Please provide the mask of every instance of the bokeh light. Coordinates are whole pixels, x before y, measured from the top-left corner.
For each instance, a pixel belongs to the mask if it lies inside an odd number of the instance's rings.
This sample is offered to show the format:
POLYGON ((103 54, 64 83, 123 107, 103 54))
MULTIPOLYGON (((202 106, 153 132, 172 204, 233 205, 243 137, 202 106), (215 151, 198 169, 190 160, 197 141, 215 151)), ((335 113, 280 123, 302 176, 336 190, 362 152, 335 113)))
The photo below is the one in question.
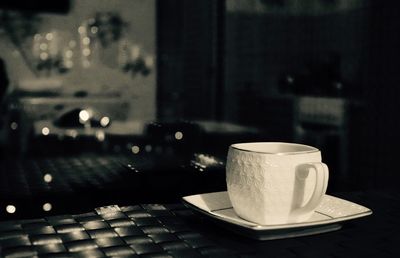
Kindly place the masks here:
POLYGON ((13 205, 7 205, 6 208, 7 213, 8 213, 12 214, 16 212, 16 207, 13 205))

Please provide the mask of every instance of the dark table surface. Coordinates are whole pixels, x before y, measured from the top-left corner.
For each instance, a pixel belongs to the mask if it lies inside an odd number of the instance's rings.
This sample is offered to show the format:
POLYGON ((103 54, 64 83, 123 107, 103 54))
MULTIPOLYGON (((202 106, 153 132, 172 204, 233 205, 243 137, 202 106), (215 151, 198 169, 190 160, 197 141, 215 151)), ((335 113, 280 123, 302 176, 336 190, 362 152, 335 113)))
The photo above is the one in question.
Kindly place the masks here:
MULTIPOLYGON (((187 195, 226 190, 223 156, 204 151, 179 156, 181 145, 173 146, 177 151, 169 153, 170 144, 162 148, 161 156, 156 154, 158 146, 154 142, 152 152, 146 152, 147 142, 141 144, 139 154, 114 153, 75 154, 68 156, 58 154, 0 160, 0 253, 2 257, 102 257, 107 256, 130 257, 400 257, 400 194, 398 190, 380 189, 338 191, 334 188, 328 188, 329 194, 366 206, 373 211, 372 215, 346 222, 340 230, 322 234, 286 239, 262 241, 251 239, 228 230, 209 218, 183 205, 180 198, 187 195), (116 204, 120 208, 95 209, 116 204), (51 210, 44 210, 44 204, 51 204, 51 210)), ((132 148, 123 138, 121 146, 132 148)), ((186 148, 182 148, 183 154, 188 153, 186 148)))
POLYGON ((58 215, 26 220, 8 220, 0 223, 0 242, 1 254, 6 257, 99 257, 115 255, 137 257, 206 257, 399 257, 400 253, 399 217, 400 213, 400 194, 395 192, 371 191, 367 192, 357 192, 337 193, 336 196, 361 204, 373 210, 373 214, 369 216, 344 223, 341 230, 315 235, 285 239, 262 241, 251 239, 232 232, 222 227, 217 223, 183 205, 181 202, 169 204, 145 204, 126 206, 107 206, 76 215, 58 215))

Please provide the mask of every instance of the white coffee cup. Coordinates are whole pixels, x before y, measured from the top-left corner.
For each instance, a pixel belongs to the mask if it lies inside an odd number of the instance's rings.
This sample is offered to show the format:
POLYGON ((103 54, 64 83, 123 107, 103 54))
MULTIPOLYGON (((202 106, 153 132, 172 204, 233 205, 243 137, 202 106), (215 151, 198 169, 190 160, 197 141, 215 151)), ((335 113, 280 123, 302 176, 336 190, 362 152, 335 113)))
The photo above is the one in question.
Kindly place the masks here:
POLYGON ((243 219, 262 225, 270 225, 303 222, 310 218, 319 204, 327 189, 329 173, 327 165, 321 162, 321 152, 316 148, 311 146, 293 143, 273 142, 254 142, 252 143, 242 143, 234 144, 229 147, 226 169, 226 178, 228 194, 235 212, 243 219))

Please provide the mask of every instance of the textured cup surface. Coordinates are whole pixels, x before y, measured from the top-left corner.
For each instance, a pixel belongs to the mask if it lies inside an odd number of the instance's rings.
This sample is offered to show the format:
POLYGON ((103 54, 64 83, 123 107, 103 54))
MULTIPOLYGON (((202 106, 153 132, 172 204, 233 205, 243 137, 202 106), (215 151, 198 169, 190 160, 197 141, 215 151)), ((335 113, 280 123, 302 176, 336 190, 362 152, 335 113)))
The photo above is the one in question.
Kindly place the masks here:
MULTIPOLYGON (((244 219, 264 225, 273 224, 282 224, 307 220, 313 213, 313 209, 309 210, 301 211, 301 207, 305 205, 314 193, 316 186, 316 179, 318 171, 312 171, 304 176, 303 180, 299 180, 299 176, 296 172, 299 165, 306 163, 321 163, 321 154, 319 150, 310 146, 287 143, 244 143, 231 145, 228 152, 226 171, 226 178, 228 193, 234 209, 237 214, 244 219), (300 212, 292 212, 297 209, 300 212)), ((324 195, 327 185, 327 177, 322 190, 324 195)))

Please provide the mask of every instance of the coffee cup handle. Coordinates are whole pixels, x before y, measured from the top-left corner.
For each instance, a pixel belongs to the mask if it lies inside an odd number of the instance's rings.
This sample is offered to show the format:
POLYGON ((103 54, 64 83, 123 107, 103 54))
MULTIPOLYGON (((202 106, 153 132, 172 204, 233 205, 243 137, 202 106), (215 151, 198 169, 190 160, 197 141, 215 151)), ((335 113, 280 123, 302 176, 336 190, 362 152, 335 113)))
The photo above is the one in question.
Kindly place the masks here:
POLYGON ((292 211, 292 214, 305 214, 315 209, 319 204, 322 198, 326 191, 328 183, 329 174, 329 170, 327 165, 321 162, 314 162, 310 163, 300 164, 296 169, 296 180, 306 180, 309 174, 311 169, 314 169, 316 174, 316 181, 314 189, 310 199, 306 204, 292 211))

